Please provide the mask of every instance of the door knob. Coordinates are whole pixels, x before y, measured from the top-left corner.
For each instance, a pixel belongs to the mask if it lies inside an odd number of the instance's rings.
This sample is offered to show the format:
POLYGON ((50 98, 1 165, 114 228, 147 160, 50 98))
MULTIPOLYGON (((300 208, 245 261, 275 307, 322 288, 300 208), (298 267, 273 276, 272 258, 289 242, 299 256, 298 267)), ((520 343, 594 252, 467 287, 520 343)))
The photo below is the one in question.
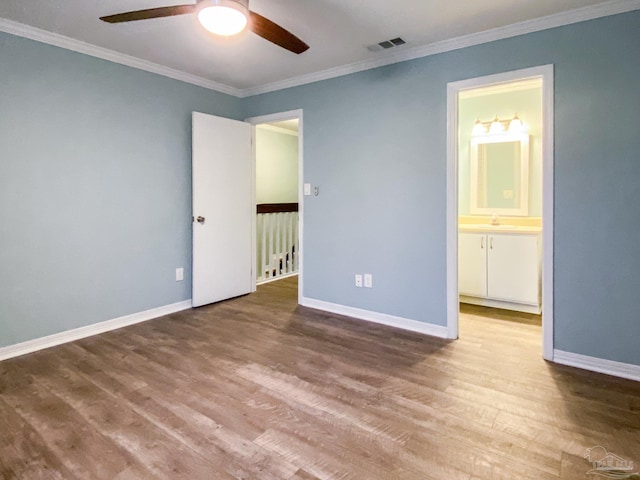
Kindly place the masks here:
POLYGON ((205 217, 201 216, 198 216, 196 219, 198 223, 203 224, 205 223, 205 217))

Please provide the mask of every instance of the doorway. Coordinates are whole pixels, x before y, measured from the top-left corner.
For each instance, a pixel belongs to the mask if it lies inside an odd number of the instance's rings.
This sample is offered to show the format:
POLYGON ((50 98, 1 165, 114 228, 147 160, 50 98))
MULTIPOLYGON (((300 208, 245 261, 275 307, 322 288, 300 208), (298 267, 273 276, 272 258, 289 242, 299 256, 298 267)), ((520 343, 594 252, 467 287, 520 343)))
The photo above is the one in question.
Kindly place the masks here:
POLYGON ((253 264, 255 269, 253 290, 257 290, 257 285, 290 277, 298 277, 298 300, 302 294, 303 245, 303 217, 302 186, 303 170, 302 153, 303 139, 302 110, 285 112, 246 119, 253 127, 253 145, 252 180, 254 195, 255 213, 252 240, 253 264))
POLYGON ((459 302, 537 314, 542 313, 542 351, 544 359, 553 360, 553 66, 543 66, 456 82, 448 85, 447 252, 447 329, 449 338, 457 338, 459 326, 459 302))

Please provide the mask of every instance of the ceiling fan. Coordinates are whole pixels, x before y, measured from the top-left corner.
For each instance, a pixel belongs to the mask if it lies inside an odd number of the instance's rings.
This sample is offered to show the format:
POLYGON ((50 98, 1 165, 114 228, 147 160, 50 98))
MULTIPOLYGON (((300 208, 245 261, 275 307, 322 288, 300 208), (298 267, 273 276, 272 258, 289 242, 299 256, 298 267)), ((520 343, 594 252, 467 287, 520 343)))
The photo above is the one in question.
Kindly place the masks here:
POLYGON ((265 39, 296 54, 300 54, 307 50, 309 46, 293 34, 270 20, 254 12, 249 10, 249 0, 196 0, 195 4, 169 6, 127 12, 101 17, 100 20, 110 23, 118 23, 196 13, 201 24, 212 33, 225 36, 237 34, 246 28, 265 39))

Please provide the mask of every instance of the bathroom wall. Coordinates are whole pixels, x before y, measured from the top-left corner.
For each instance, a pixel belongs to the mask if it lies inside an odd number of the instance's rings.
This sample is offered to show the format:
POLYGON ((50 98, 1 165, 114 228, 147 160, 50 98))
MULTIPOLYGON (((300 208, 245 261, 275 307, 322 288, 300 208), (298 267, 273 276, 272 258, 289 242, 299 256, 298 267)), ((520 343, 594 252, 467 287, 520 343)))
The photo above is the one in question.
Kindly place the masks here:
POLYGON ((529 189, 529 217, 538 217, 542 216, 542 89, 538 87, 524 90, 510 91, 459 99, 459 215, 469 215, 470 197, 470 145, 474 123, 478 118, 483 122, 491 121, 497 114, 501 120, 510 119, 517 113, 527 128, 530 138, 529 189))

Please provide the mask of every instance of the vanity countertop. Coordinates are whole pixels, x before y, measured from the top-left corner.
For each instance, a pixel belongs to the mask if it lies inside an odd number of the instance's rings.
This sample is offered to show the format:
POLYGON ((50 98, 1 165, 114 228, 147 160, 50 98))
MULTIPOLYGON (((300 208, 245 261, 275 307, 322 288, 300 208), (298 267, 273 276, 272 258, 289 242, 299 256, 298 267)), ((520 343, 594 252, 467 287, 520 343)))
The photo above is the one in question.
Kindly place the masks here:
POLYGON ((503 224, 496 225, 486 224, 459 224, 458 229, 461 232, 495 233, 515 233, 538 234, 542 232, 542 228, 539 226, 526 226, 503 224))

